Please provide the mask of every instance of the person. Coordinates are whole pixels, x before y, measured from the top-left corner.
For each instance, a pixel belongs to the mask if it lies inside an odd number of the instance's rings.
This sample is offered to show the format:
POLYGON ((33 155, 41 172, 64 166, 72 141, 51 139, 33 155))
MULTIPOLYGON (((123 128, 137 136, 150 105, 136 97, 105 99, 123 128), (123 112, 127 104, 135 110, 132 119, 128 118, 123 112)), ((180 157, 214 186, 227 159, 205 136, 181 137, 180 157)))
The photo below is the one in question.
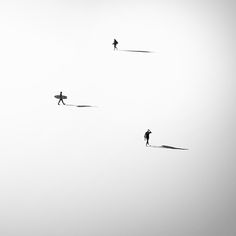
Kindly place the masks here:
POLYGON ((114 50, 118 50, 117 46, 118 42, 115 38, 113 42, 114 48, 114 50))
POLYGON ((149 146, 149 136, 152 132, 148 129, 145 133, 144 136, 145 141, 146 139, 146 146, 149 146))
POLYGON ((58 103, 59 106, 61 101, 62 102, 64 106, 65 104, 63 100, 63 96, 61 91, 59 96, 60 96, 58 103))

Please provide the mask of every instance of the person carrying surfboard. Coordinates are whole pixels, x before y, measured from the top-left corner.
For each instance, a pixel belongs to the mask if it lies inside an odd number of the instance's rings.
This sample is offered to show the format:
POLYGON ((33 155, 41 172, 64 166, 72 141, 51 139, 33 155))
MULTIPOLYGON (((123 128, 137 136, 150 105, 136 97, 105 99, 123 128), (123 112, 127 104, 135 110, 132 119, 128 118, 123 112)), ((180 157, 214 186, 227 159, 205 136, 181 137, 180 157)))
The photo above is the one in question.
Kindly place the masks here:
POLYGON ((61 101, 62 102, 64 106, 65 104, 63 100, 63 97, 62 92, 60 92, 58 104, 59 106, 61 101))
POLYGON ((118 42, 115 38, 112 44, 113 46, 114 44, 114 50, 118 50, 117 46, 118 42))
POLYGON ((146 146, 149 146, 149 136, 152 132, 148 129, 145 133, 144 136, 145 141, 146 139, 146 146))

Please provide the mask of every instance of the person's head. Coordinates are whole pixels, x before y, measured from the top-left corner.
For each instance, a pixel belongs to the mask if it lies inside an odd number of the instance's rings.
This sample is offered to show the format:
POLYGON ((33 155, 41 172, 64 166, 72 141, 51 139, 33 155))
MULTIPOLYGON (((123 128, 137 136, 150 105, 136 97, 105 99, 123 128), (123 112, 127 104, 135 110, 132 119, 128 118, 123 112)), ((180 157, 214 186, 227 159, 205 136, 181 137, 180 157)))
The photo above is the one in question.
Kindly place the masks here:
POLYGON ((62 94, 62 92, 59 93, 62 94))

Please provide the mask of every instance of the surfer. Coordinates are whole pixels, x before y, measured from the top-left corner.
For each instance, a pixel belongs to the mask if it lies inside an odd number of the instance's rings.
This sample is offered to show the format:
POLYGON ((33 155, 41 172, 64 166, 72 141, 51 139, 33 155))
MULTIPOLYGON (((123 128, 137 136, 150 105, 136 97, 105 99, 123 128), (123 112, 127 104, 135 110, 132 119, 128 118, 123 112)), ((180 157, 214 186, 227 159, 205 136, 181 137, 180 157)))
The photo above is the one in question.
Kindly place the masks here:
POLYGON ((117 46, 118 42, 115 38, 112 44, 113 46, 114 44, 114 50, 118 50, 117 46))
POLYGON ((60 105, 60 102, 64 103, 62 104, 65 105, 64 100, 63 102, 63 97, 62 92, 60 92, 58 105, 60 105))
POLYGON ((152 132, 148 129, 145 133, 144 136, 145 141, 146 139, 146 146, 149 146, 149 136, 152 132))

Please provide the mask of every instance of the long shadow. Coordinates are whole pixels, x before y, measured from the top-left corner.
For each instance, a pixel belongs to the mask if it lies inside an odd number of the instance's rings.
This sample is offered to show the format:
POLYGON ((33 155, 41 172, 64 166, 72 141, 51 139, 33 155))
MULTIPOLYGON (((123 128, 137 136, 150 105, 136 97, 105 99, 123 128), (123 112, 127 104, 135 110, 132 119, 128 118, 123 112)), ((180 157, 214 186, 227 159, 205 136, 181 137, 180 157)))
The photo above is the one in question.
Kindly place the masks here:
POLYGON ((155 53, 153 51, 139 50, 120 50, 118 51, 132 52, 145 53, 155 53))
POLYGON ((95 107, 97 106, 87 105, 78 105, 70 104, 66 104, 66 106, 71 106, 83 108, 90 107, 95 107))
POLYGON ((189 149, 176 147, 165 145, 158 146, 152 145, 148 146, 154 148, 163 148, 168 149, 181 150, 187 150, 189 149))

